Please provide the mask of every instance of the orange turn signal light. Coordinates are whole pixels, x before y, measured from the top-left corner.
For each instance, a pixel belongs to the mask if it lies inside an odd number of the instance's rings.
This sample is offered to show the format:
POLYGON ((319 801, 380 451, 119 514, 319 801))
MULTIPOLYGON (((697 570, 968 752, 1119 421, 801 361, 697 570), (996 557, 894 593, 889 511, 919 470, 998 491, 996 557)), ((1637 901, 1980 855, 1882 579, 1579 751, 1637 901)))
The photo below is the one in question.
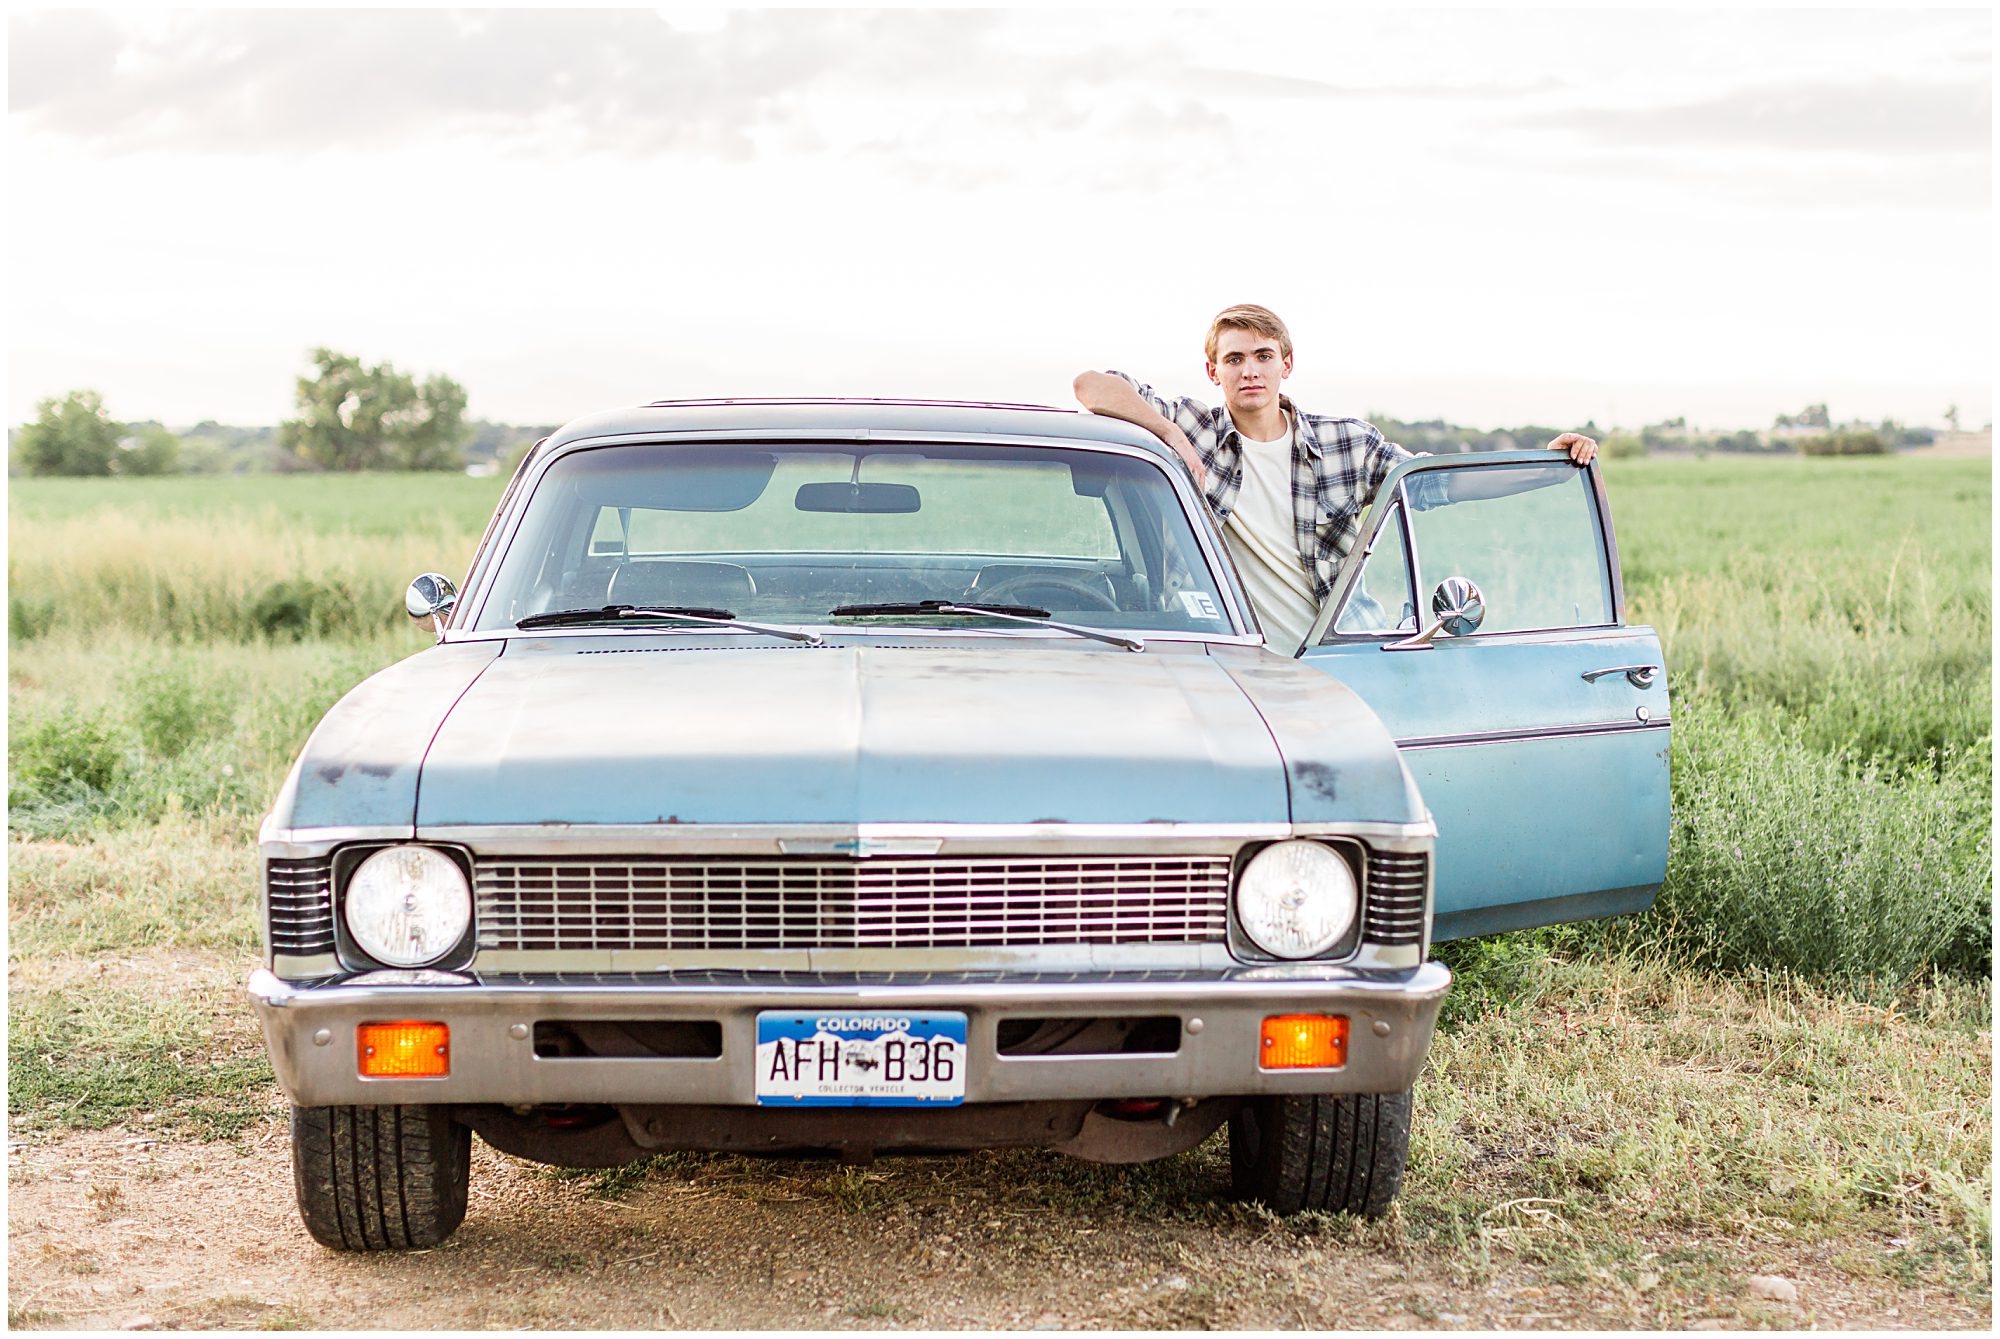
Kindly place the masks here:
POLYGON ((1350 1021, 1344 1016, 1293 1014, 1264 1018, 1261 1030, 1260 1069, 1327 1068, 1344 1066, 1350 1021))
POLYGON ((373 1078, 424 1077, 443 1077, 449 1074, 449 1029, 445 1023, 430 1021, 395 1021, 360 1024, 356 1032, 359 1075, 373 1078))

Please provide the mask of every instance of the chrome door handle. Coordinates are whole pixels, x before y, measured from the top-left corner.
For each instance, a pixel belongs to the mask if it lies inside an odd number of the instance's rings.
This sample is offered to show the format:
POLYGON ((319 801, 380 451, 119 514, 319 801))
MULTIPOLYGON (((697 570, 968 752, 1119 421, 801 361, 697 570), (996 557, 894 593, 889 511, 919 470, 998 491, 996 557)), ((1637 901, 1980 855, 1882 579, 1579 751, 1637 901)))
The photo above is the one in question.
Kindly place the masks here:
POLYGON ((1608 675, 1622 673, 1634 687, 1644 689, 1652 687, 1657 680, 1659 672, 1659 666, 1648 664, 1611 667, 1585 672, 1581 676, 1585 681, 1594 683, 1598 679, 1608 675))

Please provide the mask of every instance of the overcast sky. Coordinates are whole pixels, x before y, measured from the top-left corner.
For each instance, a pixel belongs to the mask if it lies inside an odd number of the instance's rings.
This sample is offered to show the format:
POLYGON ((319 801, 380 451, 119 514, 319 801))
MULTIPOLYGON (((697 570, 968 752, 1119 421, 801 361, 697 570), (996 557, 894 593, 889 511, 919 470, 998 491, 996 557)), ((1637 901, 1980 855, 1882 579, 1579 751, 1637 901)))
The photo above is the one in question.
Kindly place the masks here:
POLYGON ((1679 413, 1708 426, 1754 426, 1819 399, 1847 415, 1937 424, 1951 402, 1975 425, 1992 413, 1991 20, 1986 11, 1491 11, 1310 14, 1231 12, 224 11, 18 14, 9 21, 8 415, 18 424, 41 397, 93 386, 118 418, 270 424, 290 412, 293 380, 317 344, 462 381, 474 416, 531 424, 657 397, 808 392, 1067 402, 1080 368, 1118 366, 1179 394, 1206 390, 1200 343, 1210 315, 1230 302, 1264 302, 1286 318, 1300 347, 1291 393, 1315 412, 1628 425, 1679 413))

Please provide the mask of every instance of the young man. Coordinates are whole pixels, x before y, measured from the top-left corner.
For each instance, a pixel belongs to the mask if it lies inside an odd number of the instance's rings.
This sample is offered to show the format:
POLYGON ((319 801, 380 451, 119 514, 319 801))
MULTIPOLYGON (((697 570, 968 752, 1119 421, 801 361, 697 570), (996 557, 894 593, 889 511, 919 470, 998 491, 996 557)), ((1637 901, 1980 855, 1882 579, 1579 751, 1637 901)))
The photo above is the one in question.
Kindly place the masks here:
MULTIPOLYGON (((1091 412, 1119 418, 1153 432, 1186 461, 1213 510, 1272 648, 1288 655, 1298 650, 1357 537, 1359 523, 1383 478, 1410 453, 1363 420, 1302 413, 1279 389, 1293 368, 1293 342, 1282 320, 1262 306, 1238 305, 1215 316, 1206 339, 1207 375, 1222 391, 1223 405, 1215 409, 1189 398, 1168 399, 1124 372, 1082 372, 1073 382, 1078 401, 1091 412)), ((1579 433, 1565 433, 1548 443, 1584 466, 1597 455, 1597 442, 1579 433)), ((1453 489, 1461 497, 1477 490, 1453 489)))

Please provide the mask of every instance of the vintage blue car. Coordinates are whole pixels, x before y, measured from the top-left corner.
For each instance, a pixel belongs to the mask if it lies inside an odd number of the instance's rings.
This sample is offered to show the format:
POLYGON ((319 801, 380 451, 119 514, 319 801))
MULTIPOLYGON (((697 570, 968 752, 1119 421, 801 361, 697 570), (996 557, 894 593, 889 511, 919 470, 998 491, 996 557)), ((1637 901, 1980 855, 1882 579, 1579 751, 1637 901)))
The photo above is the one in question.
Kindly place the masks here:
POLYGON ((1427 957, 1433 940, 1644 908, 1663 877, 1667 839, 1668 697, 1657 636, 1628 625, 1602 478, 1551 451, 1415 459, 1387 479, 1305 651, 1270 651, 1187 468, 1148 433, 1111 419, 1039 407, 897 401, 743 400, 662 403, 571 422, 526 455, 489 524, 461 589, 429 573, 408 594, 439 643, 368 679, 333 708, 305 745, 261 832, 268 956, 248 985, 292 1112, 297 1203, 313 1237, 346 1250, 427 1246, 450 1235, 466 1212, 470 1132, 508 1153, 561 1165, 610 1166, 670 1148, 833 1155, 1039 1145, 1114 1163, 1166 1157, 1229 1125, 1233 1192, 1275 1208, 1382 1213, 1406 1161, 1412 1097, 1450 974, 1427 957))

